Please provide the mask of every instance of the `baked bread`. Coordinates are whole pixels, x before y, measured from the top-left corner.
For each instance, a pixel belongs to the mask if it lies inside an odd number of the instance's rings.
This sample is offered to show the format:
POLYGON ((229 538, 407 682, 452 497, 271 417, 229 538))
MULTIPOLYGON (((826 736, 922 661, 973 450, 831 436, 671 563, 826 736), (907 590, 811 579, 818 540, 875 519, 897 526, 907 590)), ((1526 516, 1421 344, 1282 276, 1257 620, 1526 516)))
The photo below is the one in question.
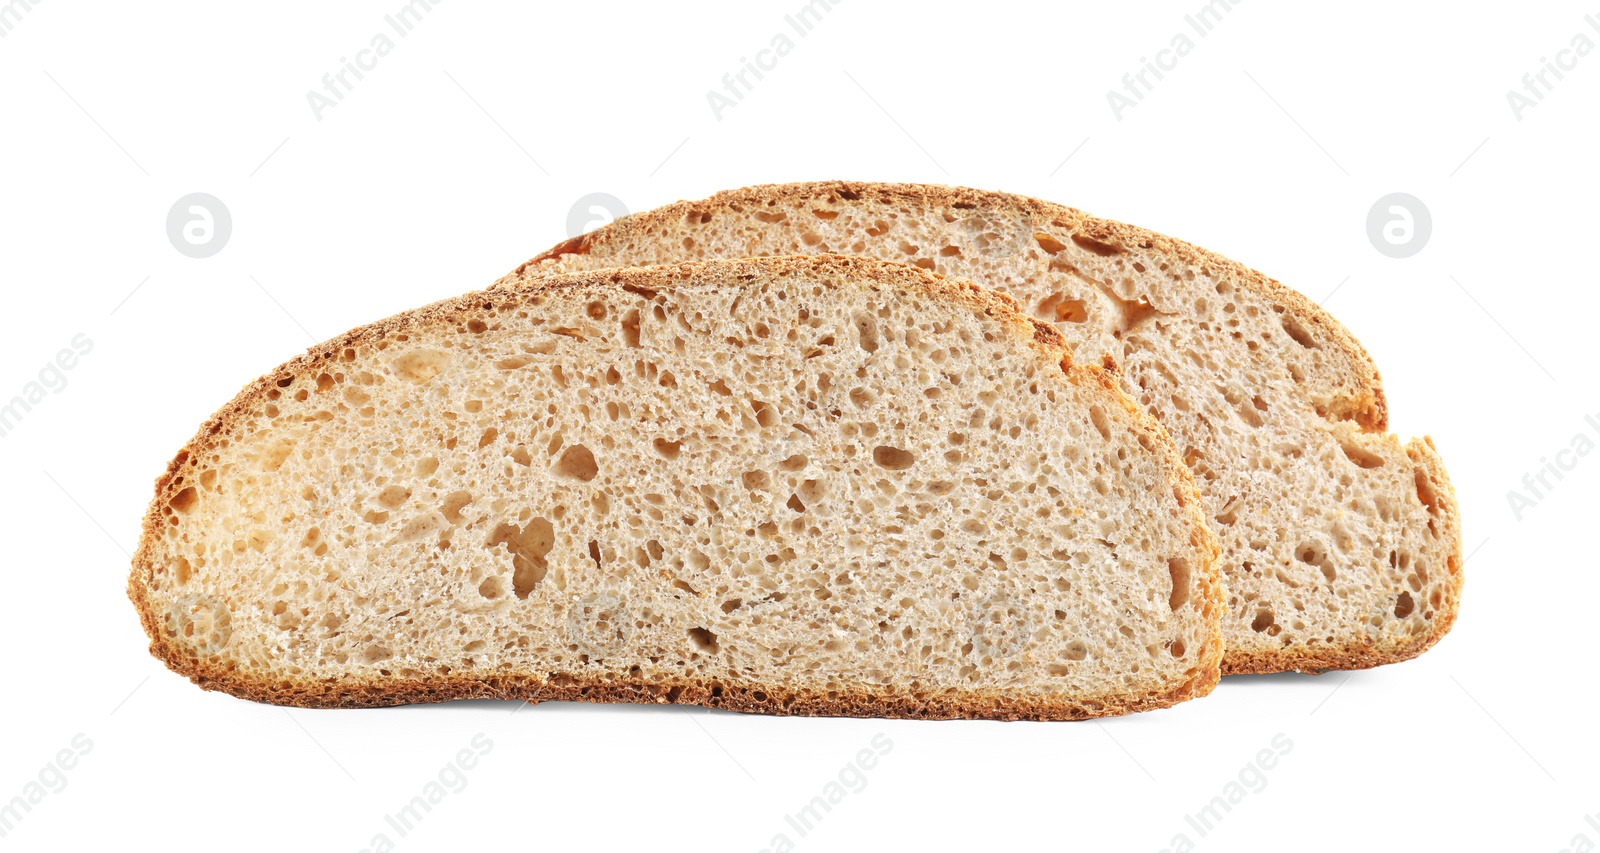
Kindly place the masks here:
POLYGON ((1160 707, 1209 692, 1220 674, 1220 591, 1214 548, 1191 476, 1157 424, 1131 402, 1104 367, 1072 363, 1054 328, 1027 320, 1009 299, 898 264, 826 256, 719 262, 580 274, 465 295, 351 331, 253 382, 204 426, 158 481, 129 585, 155 655, 204 687, 268 702, 317 707, 376 706, 471 697, 684 703, 779 714, 1069 720, 1160 707))
POLYGON ((1440 458, 1428 438, 1402 443, 1387 433, 1387 413, 1378 371, 1351 333, 1304 296, 1243 266, 1185 243, 1058 205, 1019 196, 939 186, 830 182, 750 187, 627 217, 548 251, 508 277, 705 258, 840 252, 902 262, 1000 290, 1061 332, 1081 363, 1115 359, 1126 390, 1165 426, 1194 474, 1221 547, 1226 603, 1224 673, 1362 668, 1407 659, 1423 652, 1449 630, 1458 609, 1462 556, 1457 505, 1440 458))

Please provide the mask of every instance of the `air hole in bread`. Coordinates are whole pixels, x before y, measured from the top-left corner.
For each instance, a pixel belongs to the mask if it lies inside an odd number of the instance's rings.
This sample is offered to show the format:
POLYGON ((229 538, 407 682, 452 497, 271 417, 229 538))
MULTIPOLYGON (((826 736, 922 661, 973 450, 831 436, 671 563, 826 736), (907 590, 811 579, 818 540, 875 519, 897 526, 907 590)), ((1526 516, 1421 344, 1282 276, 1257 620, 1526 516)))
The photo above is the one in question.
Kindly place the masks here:
POLYGON ((758 400, 752 400, 751 405, 757 424, 763 428, 770 428, 777 425, 778 415, 776 408, 765 402, 758 400))
POLYGON ((1265 422, 1260 413, 1261 409, 1246 397, 1246 392, 1237 382, 1231 382, 1221 387, 1222 396, 1235 410, 1243 421, 1253 428, 1260 428, 1265 422))
POLYGON ((1048 297, 1040 303, 1039 313, 1043 318, 1057 322, 1083 323, 1089 318, 1084 300, 1067 298, 1066 294, 1058 292, 1048 297))
POLYGON ((638 309, 630 309, 626 314, 622 315, 622 342, 632 349, 638 349, 638 309))
POLYGON ((870 353, 876 352, 879 347, 879 341, 877 321, 871 314, 864 312, 857 312, 853 318, 853 324, 857 334, 857 342, 861 349, 870 353))
POLYGON ((1303 347, 1310 349, 1316 349, 1318 345, 1307 329, 1291 314, 1285 312, 1281 319, 1282 326, 1287 334, 1297 343, 1303 347))
POLYGON ((1090 421, 1102 438, 1109 441, 1111 437, 1111 433, 1109 423, 1105 411, 1098 405, 1092 405, 1089 410, 1090 421))
POLYGON ((375 496, 375 502, 389 509, 399 508, 410 497, 411 493, 409 489, 398 485, 392 485, 385 488, 375 496))
POLYGON ((1034 238, 1039 247, 1049 254, 1054 255, 1059 253, 1065 249, 1065 245, 1046 234, 1040 233, 1036 233, 1034 238))
POLYGON ((696 649, 702 652, 715 653, 719 650, 716 634, 702 627, 689 628, 688 634, 696 649))
POLYGON ((1191 568, 1187 560, 1180 558, 1173 558, 1168 560, 1168 566, 1171 583, 1171 591, 1169 597, 1169 606, 1172 611, 1176 612, 1189 600, 1191 591, 1191 568))
POLYGON ((912 467, 915 461, 914 455, 911 451, 886 445, 879 445, 873 449, 873 461, 881 467, 890 470, 902 470, 912 467))
POLYGON ((1131 331, 1142 325, 1145 321, 1159 313, 1145 297, 1141 296, 1135 299, 1125 299, 1108 290, 1104 290, 1105 294, 1117 305, 1120 313, 1118 328, 1114 335, 1120 338, 1123 333, 1131 331))
POLYGON ((1122 248, 1075 233, 1071 237, 1072 242, 1080 248, 1098 256, 1107 257, 1123 254, 1122 248))
POLYGON ((453 524, 462 521, 461 510, 473 501, 473 497, 470 491, 459 490, 448 494, 445 498, 441 507, 441 513, 453 524))
POLYGON ((176 493, 168 502, 170 507, 177 512, 186 514, 192 511, 198 502, 198 493, 194 486, 190 486, 176 493))
POLYGON ((442 372, 449 363, 450 354, 441 350, 424 348, 409 351, 394 359, 390 364, 391 370, 401 379, 417 384, 424 384, 442 372))
POLYGON ((1309 543, 1302 543, 1295 551, 1296 558, 1302 562, 1319 568, 1327 581, 1331 583, 1336 580, 1337 574, 1334 564, 1328 556, 1319 546, 1309 543))
POLYGON ((1384 463, 1383 458, 1360 447, 1351 442, 1342 442, 1341 447, 1345 456, 1353 463, 1363 469, 1374 469, 1382 467, 1384 463))
POLYGON ((439 512, 431 512, 412 519, 401 528, 394 540, 399 543, 416 541, 425 538, 431 534, 449 526, 447 522, 439 512))
POLYGON ((598 468, 594 455, 586 446, 579 444, 567 448, 558 459, 552 469, 557 476, 582 482, 592 481, 598 475, 598 468))
POLYGON ((1438 515, 1438 501, 1436 493, 1424 470, 1418 468, 1415 473, 1415 484, 1418 497, 1429 513, 1428 527, 1431 533, 1437 533, 1435 521, 1438 515))
POLYGON ((497 526, 486 544, 491 549, 504 545, 513 558, 513 590, 517 598, 526 599, 535 586, 546 576, 547 568, 546 558, 554 544, 554 529, 551 522, 541 517, 537 517, 520 527, 510 523, 502 523, 497 526))

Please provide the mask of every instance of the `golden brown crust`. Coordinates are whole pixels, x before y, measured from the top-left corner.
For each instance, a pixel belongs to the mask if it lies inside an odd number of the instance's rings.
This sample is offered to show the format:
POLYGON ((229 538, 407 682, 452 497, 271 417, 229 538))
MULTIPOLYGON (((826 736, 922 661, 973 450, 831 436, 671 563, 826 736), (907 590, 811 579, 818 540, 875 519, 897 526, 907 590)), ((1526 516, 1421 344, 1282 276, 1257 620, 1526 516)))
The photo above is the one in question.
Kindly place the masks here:
POLYGON ((1164 694, 1139 697, 1113 697, 1106 703, 1090 700, 1074 702, 1051 701, 993 693, 954 697, 946 695, 885 695, 868 691, 830 691, 832 695, 781 690, 770 686, 701 682, 650 684, 615 681, 583 681, 568 677, 549 679, 534 676, 446 677, 427 679, 385 678, 364 683, 325 684, 311 681, 275 685, 242 679, 196 675, 165 660, 170 669, 187 676, 202 689, 221 691, 248 700, 308 708, 367 708, 484 698, 526 701, 531 704, 548 701, 695 705, 732 711, 790 716, 835 716, 909 719, 1076 720, 1159 709, 1210 693, 1217 679, 1186 683, 1164 694))
POLYGON ((252 382, 204 423, 156 481, 154 497, 144 520, 140 546, 133 556, 128 591, 149 637, 151 654, 199 686, 253 700, 305 707, 371 707, 472 698, 692 704, 759 713, 874 717, 1065 720, 1105 716, 1164 707, 1210 693, 1220 679, 1222 588, 1216 562, 1217 542, 1204 521, 1198 490, 1162 427, 1127 397, 1111 372, 1099 365, 1073 365, 1058 331, 1024 316, 1010 297, 903 265, 836 254, 690 263, 646 268, 619 268, 541 279, 522 284, 466 294, 363 326, 319 345, 252 382), (618 680, 583 682, 568 676, 517 675, 486 677, 379 678, 363 683, 306 679, 273 684, 256 680, 226 664, 204 659, 169 638, 165 615, 154 612, 149 595, 156 568, 151 554, 169 518, 167 508, 193 475, 195 461, 232 433, 237 418, 257 406, 271 390, 317 376, 347 349, 418 329, 464 324, 501 302, 526 300, 556 289, 627 287, 664 290, 676 282, 713 280, 732 286, 755 275, 831 271, 867 278, 886 287, 926 290, 966 304, 1009 325, 1016 338, 1060 366, 1068 381, 1102 389, 1129 413, 1162 460, 1171 487, 1190 519, 1197 545, 1212 555, 1195 577, 1195 600, 1203 609, 1210 631, 1197 659, 1200 675, 1160 695, 1117 694, 1068 702, 978 692, 961 697, 861 692, 828 696, 781 690, 769 685, 737 685, 724 683, 638 684, 618 680))
MULTIPOLYGON (((1319 330, 1341 352, 1362 385, 1353 398, 1333 401, 1328 416, 1354 421, 1364 433, 1387 433, 1388 408, 1380 374, 1368 352, 1342 324, 1304 295, 1259 272, 1201 247, 1132 225, 1093 217, 1076 209, 1020 195, 951 186, 841 181, 759 185, 721 192, 701 201, 681 201, 620 219, 604 227, 551 248, 516 269, 499 284, 511 283, 532 269, 567 254, 591 254, 636 234, 648 233, 655 224, 691 215, 712 216, 719 210, 761 206, 777 201, 813 198, 833 203, 870 199, 882 202, 906 201, 920 205, 1014 210, 1070 230, 1077 245, 1101 255, 1117 254, 1129 247, 1159 253, 1182 263, 1227 275, 1237 286, 1254 291, 1294 315, 1305 326, 1319 330)), ((1459 601, 1458 594, 1441 605, 1432 633, 1399 644, 1379 645, 1364 637, 1344 646, 1263 652, 1229 651, 1224 659, 1223 674, 1367 668, 1414 658, 1440 639, 1453 624, 1459 601)), ((1455 499, 1441 463, 1427 441, 1427 470, 1442 486, 1439 493, 1446 495, 1454 538, 1447 561, 1459 591, 1463 555, 1458 526, 1454 524, 1455 499)), ((1420 459, 1414 441, 1411 452, 1414 461, 1420 459)))

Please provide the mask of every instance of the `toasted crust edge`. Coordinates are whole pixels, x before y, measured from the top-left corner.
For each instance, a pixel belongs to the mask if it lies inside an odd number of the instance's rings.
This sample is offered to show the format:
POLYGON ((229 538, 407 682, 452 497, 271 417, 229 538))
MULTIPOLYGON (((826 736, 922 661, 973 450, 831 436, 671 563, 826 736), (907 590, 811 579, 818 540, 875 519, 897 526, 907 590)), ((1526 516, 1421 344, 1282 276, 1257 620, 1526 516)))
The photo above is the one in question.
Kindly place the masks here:
POLYGON ((1224 595, 1217 563, 1218 545, 1203 517, 1199 492, 1162 426, 1129 399, 1107 365, 1074 365, 1057 329, 1027 317, 1010 297, 904 265, 837 254, 686 263, 662 267, 610 269, 537 280, 517 288, 471 292, 365 325, 318 345, 249 384, 205 422, 157 479, 138 547, 133 556, 127 591, 149 639, 151 654, 199 686, 251 700, 311 708, 377 707, 476 698, 522 699, 529 702, 562 701, 676 703, 769 714, 934 719, 1075 720, 1162 708, 1211 693, 1220 678, 1223 652, 1220 622, 1224 595), (793 271, 819 272, 831 268, 848 270, 890 287, 927 289, 1007 321, 1021 341, 1059 365, 1068 381, 1101 388, 1126 410, 1163 459, 1169 483, 1188 514, 1200 548, 1211 555, 1193 576, 1196 589, 1190 599, 1203 608, 1208 626, 1207 639, 1197 658, 1200 674, 1162 694, 1104 696, 1054 703, 996 693, 975 693, 961 698, 838 692, 836 696, 757 685, 730 685, 691 680, 669 684, 630 684, 611 680, 549 679, 531 675, 405 679, 389 677, 362 682, 301 679, 269 684, 203 660, 167 639, 162 617, 153 610, 148 593, 155 566, 149 553, 165 522, 161 508, 185 486, 195 459, 278 382, 313 377, 346 347, 374 341, 398 332, 462 321, 509 294, 520 300, 545 292, 576 288, 609 288, 628 284, 657 289, 709 272, 720 276, 719 284, 734 286, 742 271, 780 275, 793 271))
MULTIPOLYGON (((631 233, 648 229, 651 224, 697 211, 743 204, 762 204, 773 199, 797 199, 836 195, 852 202, 868 195, 886 199, 900 198, 925 204, 1017 209, 1054 221, 1089 239, 1112 247, 1131 246, 1158 252, 1186 264, 1209 267, 1226 272, 1242 287, 1252 289, 1295 315, 1298 320, 1325 332, 1363 379, 1363 392, 1336 414, 1354 421, 1364 434, 1388 433, 1388 405, 1380 374, 1369 353, 1337 319, 1301 293, 1260 272, 1202 247, 1130 224, 1094 217, 1077 209, 1026 196, 954 186, 834 180, 753 186, 719 192, 701 201, 680 201, 622 218, 586 234, 564 241, 524 263, 500 282, 509 283, 538 266, 567 254, 587 254, 631 233)), ((1458 523, 1453 521, 1454 545, 1445 565, 1454 567, 1455 595, 1442 607, 1433 632, 1409 643, 1381 645, 1357 639, 1343 646, 1293 652, 1228 650, 1224 655, 1223 674, 1264 674, 1288 671, 1308 672, 1369 668, 1412 659, 1436 643, 1452 628, 1459 609, 1460 569, 1464 555, 1458 523)), ((1421 439, 1427 443, 1430 475, 1442 485, 1439 494, 1447 496, 1448 516, 1455 519, 1458 503, 1430 439, 1421 439)), ((1414 438, 1407 453, 1420 441, 1414 438)))

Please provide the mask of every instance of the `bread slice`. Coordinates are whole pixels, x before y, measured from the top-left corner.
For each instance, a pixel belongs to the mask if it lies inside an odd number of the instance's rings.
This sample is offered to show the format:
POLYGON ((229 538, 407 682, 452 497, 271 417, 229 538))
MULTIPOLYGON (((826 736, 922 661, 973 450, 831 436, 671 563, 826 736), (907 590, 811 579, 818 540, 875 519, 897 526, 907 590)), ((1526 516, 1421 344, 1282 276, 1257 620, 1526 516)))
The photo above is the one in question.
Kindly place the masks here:
POLYGON ((1009 299, 897 264, 826 256, 719 262, 582 274, 465 295, 352 331, 256 380, 204 426, 159 479, 129 583, 155 655, 202 686, 257 700, 314 707, 376 706, 471 697, 685 703, 774 714, 1069 719, 1157 708, 1209 692, 1219 678, 1221 586, 1194 482, 1164 434, 1099 365, 1074 365, 1053 328, 1028 321, 1009 299))
POLYGON ((1440 458, 1427 438, 1403 444, 1387 433, 1387 410, 1378 372, 1365 351, 1337 321, 1297 292, 1225 258, 1173 239, 1050 203, 1013 195, 938 186, 831 182, 751 187, 632 216, 548 251, 508 277, 703 258, 839 252, 897 261, 997 289, 1061 332, 1081 363, 1115 359, 1126 390, 1163 423, 1196 477, 1210 521, 1220 540, 1227 598, 1224 673, 1362 668, 1411 658, 1448 632, 1458 608, 1463 553, 1456 502, 1440 458))

